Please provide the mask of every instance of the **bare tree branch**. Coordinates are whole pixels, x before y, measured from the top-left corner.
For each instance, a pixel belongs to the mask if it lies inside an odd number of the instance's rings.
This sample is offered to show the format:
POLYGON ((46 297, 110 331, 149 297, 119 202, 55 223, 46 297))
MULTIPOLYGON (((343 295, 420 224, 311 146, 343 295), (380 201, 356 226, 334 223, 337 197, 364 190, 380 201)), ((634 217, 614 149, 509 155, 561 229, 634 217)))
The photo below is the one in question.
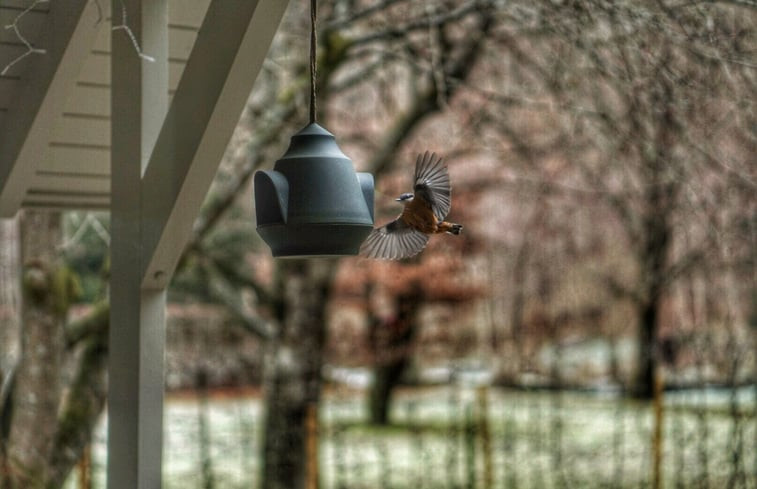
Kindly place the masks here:
MULTIPOLYGON (((229 310, 241 323, 249 332, 263 340, 270 340, 276 337, 277 333, 277 329, 269 322, 258 316, 252 314, 245 306, 240 295, 238 293, 238 287, 234 286, 231 281, 227 278, 227 274, 219 268, 217 262, 207 257, 203 257, 200 262, 208 277, 209 281, 208 288, 211 295, 220 302, 224 304, 229 310)), ((251 281, 244 285, 252 285, 251 281)))

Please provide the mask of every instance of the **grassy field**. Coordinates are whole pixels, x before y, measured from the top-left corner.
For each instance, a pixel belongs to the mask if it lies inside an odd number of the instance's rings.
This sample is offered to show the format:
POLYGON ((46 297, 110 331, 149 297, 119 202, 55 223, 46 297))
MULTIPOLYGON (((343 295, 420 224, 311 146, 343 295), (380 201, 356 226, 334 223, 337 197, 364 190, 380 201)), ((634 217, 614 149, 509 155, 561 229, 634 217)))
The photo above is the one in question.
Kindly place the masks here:
MULTIPOLYGON (((597 394, 568 392, 512 391, 492 388, 485 391, 453 386, 400 390, 393 406, 391 426, 375 428, 364 423, 367 415, 362 391, 330 388, 320 411, 320 473, 323 488, 450 488, 649 487, 652 476, 654 414, 650 405, 597 394)), ((666 395, 663 417, 661 468, 664 487, 757 488, 757 421, 755 415, 754 387, 735 391, 691 391, 666 395)), ((207 488, 206 481, 221 489, 257 487, 259 470, 258 459, 261 438, 262 404, 258 395, 239 397, 212 397, 205 406, 193 397, 169 398, 165 409, 164 488, 207 488)), ((105 439, 101 428, 93 451, 95 487, 104 487, 105 439)))

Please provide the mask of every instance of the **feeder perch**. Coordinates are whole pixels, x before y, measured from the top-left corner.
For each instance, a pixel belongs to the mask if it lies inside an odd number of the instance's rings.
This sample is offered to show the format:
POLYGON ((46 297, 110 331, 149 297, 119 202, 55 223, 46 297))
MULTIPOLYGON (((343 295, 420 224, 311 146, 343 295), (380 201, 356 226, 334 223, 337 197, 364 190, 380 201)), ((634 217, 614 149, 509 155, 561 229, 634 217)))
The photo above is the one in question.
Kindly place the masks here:
POLYGON ((333 135, 316 123, 311 123, 293 136, 286 152, 276 163, 272 171, 257 171, 254 177, 254 188, 257 224, 257 231, 270 248, 274 257, 299 257, 355 255, 359 252, 360 246, 373 228, 374 218, 373 202, 374 198, 374 183, 372 174, 355 172, 351 161, 338 147, 333 135))

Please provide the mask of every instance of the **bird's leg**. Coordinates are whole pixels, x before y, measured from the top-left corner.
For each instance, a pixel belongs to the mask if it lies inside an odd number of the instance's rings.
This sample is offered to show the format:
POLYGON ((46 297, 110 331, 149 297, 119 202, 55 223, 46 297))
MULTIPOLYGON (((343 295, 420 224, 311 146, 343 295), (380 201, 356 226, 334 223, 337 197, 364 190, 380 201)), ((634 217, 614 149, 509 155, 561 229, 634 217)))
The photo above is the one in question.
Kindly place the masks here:
POLYGON ((438 223, 436 233, 441 233, 445 232, 450 234, 459 235, 463 227, 463 226, 459 224, 443 221, 438 223))

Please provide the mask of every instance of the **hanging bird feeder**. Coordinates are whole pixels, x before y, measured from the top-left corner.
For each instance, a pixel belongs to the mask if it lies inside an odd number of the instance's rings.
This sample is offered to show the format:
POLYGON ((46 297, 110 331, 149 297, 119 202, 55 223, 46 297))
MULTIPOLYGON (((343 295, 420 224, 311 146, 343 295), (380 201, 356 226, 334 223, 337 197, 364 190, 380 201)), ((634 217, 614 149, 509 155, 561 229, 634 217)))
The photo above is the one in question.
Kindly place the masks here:
POLYGON ((356 173, 350 160, 337 146, 334 136, 316 123, 316 73, 315 0, 311 0, 310 93, 310 124, 292 136, 289 148, 276 163, 272 171, 257 171, 254 177, 254 188, 257 223, 257 231, 270 248, 274 257, 358 255, 360 246, 373 228, 374 218, 373 206, 374 194, 373 176, 368 173, 356 173))
POLYGON ((312 123, 293 136, 288 150, 276 163, 273 171, 257 171, 254 178, 254 185, 258 232, 271 249, 274 257, 325 255, 356 255, 361 244, 372 230, 374 220, 373 209, 374 188, 372 174, 354 172, 351 160, 344 155, 336 144, 334 136, 316 123, 312 123))

